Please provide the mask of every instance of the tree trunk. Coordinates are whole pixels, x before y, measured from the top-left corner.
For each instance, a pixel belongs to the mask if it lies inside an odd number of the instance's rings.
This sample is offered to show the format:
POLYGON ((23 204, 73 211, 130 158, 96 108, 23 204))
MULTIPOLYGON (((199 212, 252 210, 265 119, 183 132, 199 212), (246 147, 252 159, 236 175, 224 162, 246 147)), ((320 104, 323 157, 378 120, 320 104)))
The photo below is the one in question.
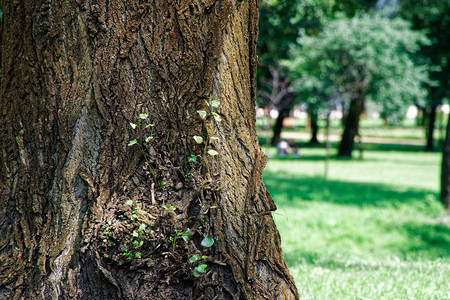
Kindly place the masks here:
POLYGON ((450 213, 450 118, 447 125, 446 136, 443 149, 443 155, 441 169, 441 188, 440 199, 443 204, 448 210, 450 213))
POLYGON ((433 151, 434 149, 434 133, 436 117, 437 107, 433 106, 429 108, 431 109, 427 115, 428 119, 427 128, 426 127, 427 132, 426 137, 427 135, 427 142, 426 146, 425 151, 433 151))
POLYGON ((282 257, 279 234, 270 215, 276 208, 261 179, 266 159, 257 142, 254 111, 258 1, 147 1, 144 5, 137 1, 2 1, 4 11, 1 37, 0 160, 0 299, 297 299, 298 293, 282 257), (204 101, 211 95, 222 102, 217 110, 223 121, 201 120, 197 111, 210 109, 204 101), (142 125, 144 121, 137 118, 140 113, 148 114, 147 120, 155 125, 142 136, 129 122, 142 125), (193 140, 194 135, 217 138, 206 148, 193 140), (203 237, 212 237, 215 242, 212 247, 200 246, 203 237), (200 262, 207 265, 205 274, 202 269, 194 275, 194 269, 200 262), (205 149, 215 149, 219 154, 215 156, 203 155, 205 149), (188 259, 196 254, 208 257, 192 263, 188 259), (139 140, 136 145, 126 147, 133 138, 139 140), (152 138, 144 145, 143 138, 151 134, 152 138))
POLYGON ((319 128, 318 123, 318 111, 313 109, 309 111, 311 128, 311 138, 309 142, 311 144, 319 144, 318 137, 318 132, 319 128))
POLYGON ((351 157, 354 145, 354 141, 355 137, 358 133, 360 116, 363 108, 363 100, 364 98, 363 93, 359 92, 355 96, 351 101, 349 109, 346 117, 344 130, 339 148, 338 155, 340 157, 351 157))
POLYGON ((273 131, 273 136, 271 141, 271 145, 274 146, 278 144, 281 139, 281 132, 283 127, 283 123, 284 119, 288 117, 293 106, 296 95, 292 93, 287 93, 280 101, 279 106, 278 104, 279 113, 273 131))
POLYGON ((273 136, 271 141, 271 145, 274 146, 275 146, 280 142, 281 138, 281 132, 283 127, 283 123, 284 119, 288 117, 290 112, 290 109, 287 108, 280 111, 275 123, 273 131, 273 136))

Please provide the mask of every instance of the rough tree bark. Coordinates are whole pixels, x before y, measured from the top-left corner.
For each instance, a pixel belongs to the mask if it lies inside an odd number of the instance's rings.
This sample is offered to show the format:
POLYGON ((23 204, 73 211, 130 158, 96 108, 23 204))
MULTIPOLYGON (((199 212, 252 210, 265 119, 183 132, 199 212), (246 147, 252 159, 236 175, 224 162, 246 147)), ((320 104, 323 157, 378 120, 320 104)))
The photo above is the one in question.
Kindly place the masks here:
POLYGON ((443 149, 443 155, 441 167, 441 187, 440 200, 450 213, 450 120, 448 121, 446 132, 446 136, 443 149))
POLYGON ((344 130, 341 141, 339 146, 338 155, 340 157, 351 157, 354 145, 354 140, 356 135, 358 134, 360 117, 363 109, 364 93, 360 91, 361 92, 356 92, 351 100, 350 105, 345 121, 345 125, 344 130))
POLYGON ((298 293, 282 257, 279 234, 270 215, 276 208, 261 179, 266 159, 257 142, 254 110, 258 0, 236 1, 149 0, 144 4, 136 0, 2 1, 4 12, 1 36, 0 167, 0 299, 297 299, 298 293), (220 153, 217 157, 204 157, 204 163, 187 161, 188 154, 202 154, 202 147, 193 140, 194 135, 206 135, 206 129, 196 111, 207 108, 204 100, 211 94, 222 102, 218 110, 223 122, 214 123, 211 134, 218 138, 210 146, 220 153), (157 179, 153 179, 138 147, 127 147, 128 142, 137 135, 128 123, 135 122, 139 113, 146 113, 153 126, 153 137, 146 151, 157 179), (196 279, 189 258, 195 254, 206 255, 207 272, 196 279), (187 244, 180 238, 171 243, 177 232, 184 232, 192 228, 187 244), (209 249, 199 245, 204 236, 214 237, 215 244, 209 249), (142 236, 134 237, 143 223, 142 236), (172 204, 176 209, 162 209, 172 204), (127 252, 134 256, 127 260, 127 252), (133 241, 144 242, 136 246, 133 241), (142 258, 136 258, 138 250, 142 258))

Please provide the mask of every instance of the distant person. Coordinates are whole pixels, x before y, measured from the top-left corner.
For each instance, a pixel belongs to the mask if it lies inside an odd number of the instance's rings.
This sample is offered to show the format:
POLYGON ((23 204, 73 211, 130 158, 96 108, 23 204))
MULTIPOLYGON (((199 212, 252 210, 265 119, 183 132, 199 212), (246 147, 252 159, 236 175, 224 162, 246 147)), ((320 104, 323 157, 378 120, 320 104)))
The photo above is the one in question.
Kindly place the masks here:
POLYGON ((291 153, 291 148, 288 142, 284 140, 281 140, 277 145, 278 155, 283 156, 291 153))

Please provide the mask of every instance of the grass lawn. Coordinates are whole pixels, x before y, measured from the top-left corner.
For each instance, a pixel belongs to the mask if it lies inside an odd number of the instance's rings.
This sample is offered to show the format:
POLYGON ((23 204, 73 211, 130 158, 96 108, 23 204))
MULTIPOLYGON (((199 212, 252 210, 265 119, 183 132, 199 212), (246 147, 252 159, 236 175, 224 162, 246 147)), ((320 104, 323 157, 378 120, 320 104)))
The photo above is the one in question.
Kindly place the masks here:
MULTIPOLYGON (((406 151, 365 151, 363 160, 343 160, 331 158, 328 181, 323 180, 324 164, 324 149, 301 148, 301 158, 270 158, 263 176, 266 185, 279 209, 274 216, 281 235, 284 256, 299 289, 301 299, 450 299, 450 229, 445 220, 445 212, 438 200, 440 165, 440 154, 406 151)), ((270 155, 274 148, 265 150, 270 155)))

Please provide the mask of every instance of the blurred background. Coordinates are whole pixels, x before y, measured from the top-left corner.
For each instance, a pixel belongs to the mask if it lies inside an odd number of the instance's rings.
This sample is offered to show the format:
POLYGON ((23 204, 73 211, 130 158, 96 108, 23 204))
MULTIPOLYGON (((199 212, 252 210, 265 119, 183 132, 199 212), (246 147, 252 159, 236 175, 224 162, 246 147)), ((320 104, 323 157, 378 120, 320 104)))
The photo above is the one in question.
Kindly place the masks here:
POLYGON ((278 207, 274 215, 281 236, 284 255, 300 292, 301 299, 450 299, 450 256, 449 195, 450 142, 448 138, 450 31, 450 0, 302 0, 260 0, 260 33, 258 47, 257 129, 260 143, 269 158, 263 179, 278 207))

